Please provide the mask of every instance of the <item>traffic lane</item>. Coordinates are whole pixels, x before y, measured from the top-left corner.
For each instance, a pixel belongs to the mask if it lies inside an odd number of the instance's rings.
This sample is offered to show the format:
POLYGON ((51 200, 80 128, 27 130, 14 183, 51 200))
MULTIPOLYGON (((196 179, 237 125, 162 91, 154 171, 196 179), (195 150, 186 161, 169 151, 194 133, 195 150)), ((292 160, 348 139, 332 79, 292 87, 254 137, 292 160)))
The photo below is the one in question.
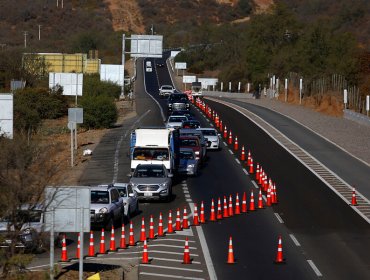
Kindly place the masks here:
POLYGON ((370 180, 370 167, 316 134, 292 120, 267 108, 230 99, 226 100, 230 102, 238 105, 249 110, 254 113, 260 116, 279 130, 311 154, 335 173, 351 185, 355 185, 358 190, 364 195, 369 198, 370 196, 370 188, 368 188, 368 183, 370 180))
POLYGON ((277 192, 280 203, 272 208, 279 213, 284 220, 285 225, 292 231, 306 240, 312 240, 306 247, 303 242, 303 247, 315 260, 325 276, 330 276, 332 280, 352 272, 361 279, 370 273, 366 264, 370 250, 369 225, 341 199, 333 193, 330 189, 279 145, 270 138, 260 129, 236 111, 215 102, 208 102, 221 116, 228 123, 233 123, 233 133, 238 134, 239 144, 247 143, 256 161, 261 163, 268 174, 277 185, 277 192), (352 239, 360 240, 362 246, 357 246, 357 242, 349 245, 346 241, 349 235, 352 239), (347 259, 350 255, 367 256, 367 258, 353 259, 347 259), (331 250, 322 250, 322 244, 331 250), (331 236, 337 236, 334 240, 331 236))

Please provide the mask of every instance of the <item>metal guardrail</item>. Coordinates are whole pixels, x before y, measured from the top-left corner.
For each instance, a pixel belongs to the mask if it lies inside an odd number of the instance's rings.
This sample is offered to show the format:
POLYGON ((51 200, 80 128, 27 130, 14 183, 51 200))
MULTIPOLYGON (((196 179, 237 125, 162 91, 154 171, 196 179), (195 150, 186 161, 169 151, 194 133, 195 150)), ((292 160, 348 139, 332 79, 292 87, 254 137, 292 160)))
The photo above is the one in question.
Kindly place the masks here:
MULTIPOLYGON (((323 182, 339 196, 343 200, 348 204, 351 205, 352 195, 353 188, 336 174, 330 170, 323 164, 298 145, 292 141, 279 131, 261 118, 248 110, 237 105, 217 99, 209 98, 211 100, 233 108, 248 118, 255 123, 279 144, 304 165, 323 182)), ((354 211, 355 211, 370 224, 370 201, 360 193, 356 192, 358 206, 351 206, 354 211)))
POLYGON ((346 119, 348 119, 356 122, 362 124, 369 126, 370 126, 370 119, 368 116, 355 112, 351 110, 346 109, 343 111, 344 113, 343 117, 346 119))

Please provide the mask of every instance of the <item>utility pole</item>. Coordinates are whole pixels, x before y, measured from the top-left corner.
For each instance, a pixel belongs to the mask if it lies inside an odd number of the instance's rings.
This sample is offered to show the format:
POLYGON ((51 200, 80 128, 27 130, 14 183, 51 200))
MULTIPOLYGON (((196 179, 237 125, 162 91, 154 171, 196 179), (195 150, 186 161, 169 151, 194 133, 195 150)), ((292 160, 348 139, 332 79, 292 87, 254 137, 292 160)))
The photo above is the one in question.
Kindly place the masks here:
POLYGON ((27 48, 27 38, 28 32, 26 31, 22 32, 24 33, 24 48, 27 48))
POLYGON ((41 26, 43 25, 38 25, 38 30, 39 34, 38 32, 39 36, 38 35, 39 38, 39 42, 41 39, 41 26))

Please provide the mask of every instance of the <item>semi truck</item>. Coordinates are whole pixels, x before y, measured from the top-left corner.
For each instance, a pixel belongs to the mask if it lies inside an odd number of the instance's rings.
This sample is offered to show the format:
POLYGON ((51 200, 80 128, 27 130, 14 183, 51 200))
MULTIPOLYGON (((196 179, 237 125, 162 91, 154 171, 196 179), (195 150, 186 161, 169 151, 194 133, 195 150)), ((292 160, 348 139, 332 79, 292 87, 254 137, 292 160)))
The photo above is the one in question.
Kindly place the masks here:
POLYGON ((174 130, 160 127, 161 128, 138 128, 131 132, 130 150, 131 168, 132 172, 138 164, 163 164, 170 173, 176 172, 179 161, 179 135, 178 130, 174 130))

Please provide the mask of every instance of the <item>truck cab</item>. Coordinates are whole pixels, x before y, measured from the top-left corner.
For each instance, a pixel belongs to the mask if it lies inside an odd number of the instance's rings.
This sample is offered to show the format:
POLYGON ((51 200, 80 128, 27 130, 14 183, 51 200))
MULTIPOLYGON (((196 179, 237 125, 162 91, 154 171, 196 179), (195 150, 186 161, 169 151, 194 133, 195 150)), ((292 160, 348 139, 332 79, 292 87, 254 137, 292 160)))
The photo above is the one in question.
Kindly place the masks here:
POLYGON ((202 91, 202 86, 201 82, 193 82, 191 86, 191 95, 194 97, 201 97, 203 96, 202 91))

